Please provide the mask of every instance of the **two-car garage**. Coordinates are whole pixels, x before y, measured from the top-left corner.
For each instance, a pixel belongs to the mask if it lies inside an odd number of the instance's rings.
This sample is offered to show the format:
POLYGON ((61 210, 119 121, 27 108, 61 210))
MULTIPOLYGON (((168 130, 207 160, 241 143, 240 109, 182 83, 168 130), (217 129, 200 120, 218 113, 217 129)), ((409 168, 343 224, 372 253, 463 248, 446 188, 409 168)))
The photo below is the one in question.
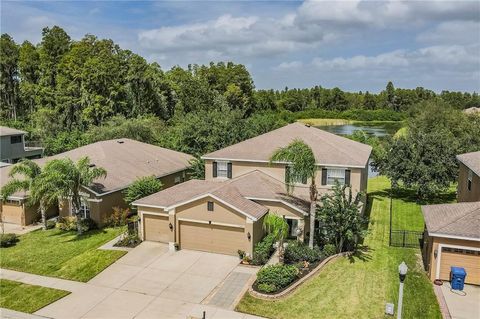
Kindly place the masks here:
POLYGON ((235 227, 211 224, 207 222, 197 222, 185 221, 179 220, 179 244, 180 248, 185 249, 197 250, 224 254, 233 255, 237 254, 238 249, 245 250, 245 231, 243 227, 235 227))

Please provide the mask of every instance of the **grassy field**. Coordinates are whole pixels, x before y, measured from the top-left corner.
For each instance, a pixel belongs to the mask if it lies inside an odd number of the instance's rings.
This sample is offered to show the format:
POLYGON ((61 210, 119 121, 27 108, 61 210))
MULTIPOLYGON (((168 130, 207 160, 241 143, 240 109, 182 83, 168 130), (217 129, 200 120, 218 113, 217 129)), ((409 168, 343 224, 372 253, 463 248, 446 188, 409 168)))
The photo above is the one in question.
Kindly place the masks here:
POLYGON ((14 281, 0 279, 0 307, 27 313, 32 313, 69 294, 70 293, 66 291, 49 288, 26 284, 14 281))
POLYGON ((106 229, 90 231, 78 237, 75 232, 66 232, 55 229, 45 231, 39 230, 20 236, 20 240, 14 247, 4 248, 0 248, 0 267, 25 272, 85 282, 92 278, 126 253, 122 251, 98 250, 97 248, 120 234, 122 230, 121 228, 116 229, 106 228, 106 229))
MULTIPOLYGON (((441 318, 439 307, 434 294, 432 286, 422 267, 421 257, 419 249, 389 247, 388 243, 389 235, 389 203, 388 192, 390 185, 389 181, 383 177, 377 177, 369 180, 369 206, 367 210, 370 214, 369 233, 365 239, 363 249, 356 256, 338 259, 330 264, 316 276, 302 285, 295 293, 285 299, 278 301, 266 301, 253 298, 247 293, 236 307, 238 311, 249 313, 270 318, 301 319, 316 318, 391 318, 384 315, 384 311, 386 302, 393 302, 396 306, 398 291, 398 266, 403 260, 407 263, 409 270, 405 283, 404 304, 403 310, 404 318, 441 318)), ((409 207, 413 207, 408 198, 397 202, 401 209, 402 203, 409 207)))
MULTIPOLYGON (((416 201, 415 192, 410 190, 398 190, 392 193, 392 229, 399 230, 424 231, 424 221, 421 209, 421 205, 416 201)), ((456 202, 456 185, 453 185, 446 193, 440 195, 440 196, 422 204, 430 204, 456 202)))

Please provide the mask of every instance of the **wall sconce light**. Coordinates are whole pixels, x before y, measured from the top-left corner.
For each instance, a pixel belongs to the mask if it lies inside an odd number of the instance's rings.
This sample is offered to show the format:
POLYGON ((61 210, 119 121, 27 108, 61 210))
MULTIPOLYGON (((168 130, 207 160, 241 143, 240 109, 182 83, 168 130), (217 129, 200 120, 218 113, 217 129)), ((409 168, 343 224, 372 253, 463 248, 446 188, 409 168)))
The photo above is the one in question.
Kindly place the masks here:
POLYGON ((435 250, 434 253, 434 258, 436 259, 438 255, 438 250, 435 250))
POLYGON ((173 229, 173 227, 172 223, 169 223, 169 228, 172 232, 173 229))
POLYGON ((247 234, 248 241, 249 240, 250 242, 251 238, 251 235, 249 231, 247 234))

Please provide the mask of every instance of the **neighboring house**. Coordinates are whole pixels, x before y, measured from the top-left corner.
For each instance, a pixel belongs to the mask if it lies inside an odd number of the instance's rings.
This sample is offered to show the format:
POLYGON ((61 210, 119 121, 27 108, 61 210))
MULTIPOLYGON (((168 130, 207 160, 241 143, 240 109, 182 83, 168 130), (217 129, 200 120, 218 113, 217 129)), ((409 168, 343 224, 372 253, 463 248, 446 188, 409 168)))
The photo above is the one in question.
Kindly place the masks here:
POLYGON ((467 274, 466 279, 466 283, 480 285, 480 202, 467 202, 463 203, 421 206, 425 221, 425 234, 423 252, 425 262, 429 276, 432 281, 437 279, 450 281, 450 268, 453 266, 465 268, 467 274))
POLYGON ((25 136, 26 132, 19 130, 3 126, 0 126, 0 162, 11 163, 15 163, 24 158, 32 159, 41 158, 43 154, 43 148, 39 147, 29 147, 25 146, 25 136))
MULTIPOLYGON (((101 225, 112 212, 114 207, 128 207, 123 198, 123 191, 138 178, 153 175, 160 179, 165 189, 188 179, 187 170, 190 166, 189 161, 194 158, 187 154, 128 139, 122 139, 102 141, 91 144, 50 157, 33 160, 42 166, 48 161, 53 159, 68 158, 76 161, 85 156, 90 158, 92 165, 106 169, 107 173, 106 178, 97 180, 94 184, 84 188, 84 202, 82 208, 83 217, 89 217, 101 225)), ((19 193, 10 197, 7 202, 2 205, 3 218, 5 222, 27 225, 39 219, 37 208, 26 205, 27 194, 19 193)), ((58 213, 62 216, 67 216, 72 214, 71 204, 66 200, 57 207, 52 208, 51 214, 58 213)), ((1 185, 6 184, 11 166, 1 167, 1 185)))
POLYGON ((458 202, 465 202, 480 201, 480 151, 475 152, 467 153, 456 156, 459 163, 459 170, 458 185, 457 194, 458 202))
POLYGON ((284 217, 290 226, 289 236, 303 238, 309 233, 308 226, 309 196, 308 181, 296 185, 293 194, 287 194, 285 182, 285 171, 288 167, 288 163, 277 163, 269 164, 269 159, 275 150, 288 144, 295 139, 301 139, 312 148, 318 165, 317 185, 321 194, 330 191, 336 179, 343 184, 351 184, 355 193, 366 191, 368 175, 368 162, 372 147, 302 124, 295 123, 206 155, 202 157, 205 161, 206 180, 192 180, 141 199, 133 203, 137 207, 142 223, 141 231, 142 239, 169 243, 171 250, 175 247, 235 255, 240 249, 252 256, 254 245, 263 238, 263 219, 266 213, 270 211, 284 217))

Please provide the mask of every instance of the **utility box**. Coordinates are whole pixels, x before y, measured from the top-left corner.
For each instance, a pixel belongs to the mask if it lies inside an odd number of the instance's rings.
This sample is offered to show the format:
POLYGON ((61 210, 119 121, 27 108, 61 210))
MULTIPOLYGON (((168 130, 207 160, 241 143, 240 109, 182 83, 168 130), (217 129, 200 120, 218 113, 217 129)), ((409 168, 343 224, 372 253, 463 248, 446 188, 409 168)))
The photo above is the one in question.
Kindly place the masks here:
POLYGON ((394 314, 394 304, 392 303, 387 303, 385 309, 385 314, 393 316, 394 314))
POLYGON ((460 267, 451 267, 450 277, 451 281, 451 288, 454 290, 460 290, 460 291, 464 289, 464 285, 465 279, 467 274, 464 268, 460 267))

